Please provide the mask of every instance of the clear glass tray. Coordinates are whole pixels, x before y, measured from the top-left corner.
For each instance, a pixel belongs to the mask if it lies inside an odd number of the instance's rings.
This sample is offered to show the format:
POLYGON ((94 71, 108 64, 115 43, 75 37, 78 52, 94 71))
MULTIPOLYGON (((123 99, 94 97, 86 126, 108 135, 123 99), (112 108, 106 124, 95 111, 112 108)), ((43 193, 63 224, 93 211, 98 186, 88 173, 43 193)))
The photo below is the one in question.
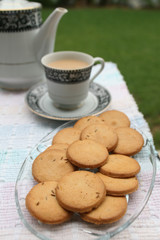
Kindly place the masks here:
POLYGON ((151 194, 154 184, 156 172, 156 156, 154 151, 154 147, 151 142, 147 139, 145 135, 141 132, 144 138, 144 145, 140 153, 139 153, 133 157, 140 163, 141 170, 137 177, 139 181, 139 187, 137 191, 129 196, 128 207, 127 211, 124 217, 120 220, 115 223, 111 224, 101 225, 96 225, 82 221, 79 216, 75 214, 70 221, 59 225, 50 225, 44 224, 38 221, 31 216, 26 208, 25 203, 25 198, 27 194, 34 185, 37 184, 34 180, 32 176, 32 164, 35 158, 40 152, 44 151, 47 147, 51 145, 52 139, 55 134, 60 130, 64 128, 73 126, 76 121, 72 121, 66 123, 59 127, 54 130, 42 139, 33 149, 25 160, 21 168, 17 178, 15 189, 15 197, 17 209, 20 217, 22 221, 29 231, 36 235, 39 239, 48 240, 73 240, 77 239, 82 240, 101 239, 109 239, 115 235, 122 231, 130 225, 139 215, 143 209, 147 202, 151 194))

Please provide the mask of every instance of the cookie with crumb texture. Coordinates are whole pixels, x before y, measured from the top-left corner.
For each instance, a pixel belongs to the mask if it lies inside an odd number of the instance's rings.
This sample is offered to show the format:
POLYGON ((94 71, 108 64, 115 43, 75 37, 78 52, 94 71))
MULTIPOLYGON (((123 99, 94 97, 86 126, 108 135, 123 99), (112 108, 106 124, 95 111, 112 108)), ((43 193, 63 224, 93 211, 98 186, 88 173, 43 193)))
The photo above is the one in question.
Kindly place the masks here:
POLYGON ((52 181, 58 181, 65 175, 75 170, 75 168, 68 160, 66 155, 66 151, 59 150, 53 149, 55 150, 47 150, 37 156, 32 165, 32 174, 34 178, 37 182, 52 181))
POLYGON ((109 152, 114 150, 117 145, 118 141, 118 137, 115 131, 111 128, 104 124, 105 125, 99 124, 92 124, 84 129, 81 133, 80 138, 82 140, 86 139, 96 141, 103 145, 107 148, 109 152))
POLYGON ((76 128, 80 130, 81 131, 88 126, 92 124, 104 124, 104 123, 99 117, 95 116, 88 116, 84 117, 80 119, 74 124, 74 128, 76 128))
POLYGON ((95 209, 88 213, 84 213, 80 215, 83 220, 85 221, 99 225, 100 224, 106 224, 113 223, 121 219, 125 214, 127 210, 127 202, 126 197, 122 197, 106 196, 105 199, 99 207, 95 209))
POLYGON ((99 167, 103 165, 107 162, 108 154, 109 156, 108 151, 105 146, 97 142, 90 140, 80 140, 76 141, 69 146, 67 152, 67 157, 70 162, 75 165, 81 168, 91 168, 91 169, 99 167))
POLYGON ((115 129, 116 134, 117 132, 118 138, 118 143, 116 147, 113 152, 117 154, 127 155, 128 156, 132 156, 136 154, 141 151, 142 148, 144 144, 144 140, 142 135, 136 130, 128 127, 124 128, 119 128, 115 129))
POLYGON ((87 171, 76 171, 74 172, 69 174, 63 177, 59 182, 56 189, 56 196, 59 203, 64 209, 75 212, 88 212, 95 208, 96 208, 102 203, 105 198, 106 194, 106 189, 104 184, 102 180, 94 173, 87 171))
POLYGON ((130 127, 130 121, 127 115, 124 113, 120 111, 116 110, 108 110, 110 111, 103 112, 103 113, 99 115, 99 117, 104 123, 113 128, 126 127, 130 127))
POLYGON ((139 164, 135 159, 124 155, 116 154, 110 154, 107 160, 107 163, 103 165, 103 166, 99 168, 99 171, 103 174, 111 177, 124 178, 132 177, 139 173, 140 169, 140 165, 139 164))
POLYGON ((56 134, 53 138, 52 143, 53 145, 57 143, 64 143, 70 145, 71 143, 80 139, 80 135, 81 131, 78 129, 72 127, 70 128, 65 128, 61 130, 57 133, 56 134))
POLYGON ((136 177, 126 178, 115 178, 107 176, 98 172, 96 174, 99 176, 104 183, 106 187, 107 194, 113 196, 123 196, 127 194, 130 194, 134 192, 138 189, 139 183, 138 185, 138 181, 136 177))
POLYGON ((44 223, 49 224, 59 224, 64 222, 70 219, 72 215, 72 213, 62 208, 57 201, 56 198, 55 190, 57 186, 57 182, 53 181, 50 181, 46 182, 40 183, 34 186, 27 195, 25 200, 26 206, 31 215, 35 218, 44 223))

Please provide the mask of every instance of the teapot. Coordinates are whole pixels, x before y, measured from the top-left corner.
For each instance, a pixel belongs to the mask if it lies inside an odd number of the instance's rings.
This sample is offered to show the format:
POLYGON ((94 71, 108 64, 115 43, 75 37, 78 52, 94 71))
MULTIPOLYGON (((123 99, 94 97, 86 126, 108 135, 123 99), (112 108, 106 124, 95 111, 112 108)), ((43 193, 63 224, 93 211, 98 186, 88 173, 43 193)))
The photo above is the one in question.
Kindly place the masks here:
POLYGON ((0 87, 14 90, 25 89, 29 88, 33 84, 44 80, 44 72, 40 61, 43 56, 53 51, 57 27, 59 22, 61 18, 68 10, 64 8, 56 8, 51 14, 46 21, 42 25, 41 10, 42 7, 40 3, 34 2, 29 2, 25 0, 17 1, 19 0, 2 0, 0 3, 0 87))

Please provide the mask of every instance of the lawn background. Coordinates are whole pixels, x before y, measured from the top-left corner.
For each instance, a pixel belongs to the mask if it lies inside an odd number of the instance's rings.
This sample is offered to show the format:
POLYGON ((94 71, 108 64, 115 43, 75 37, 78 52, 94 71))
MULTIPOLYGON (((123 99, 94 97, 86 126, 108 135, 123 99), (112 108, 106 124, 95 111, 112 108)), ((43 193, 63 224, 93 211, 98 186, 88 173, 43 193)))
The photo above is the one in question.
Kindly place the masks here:
MULTIPOLYGON (((117 63, 118 67, 124 78, 132 95, 133 95, 138 105, 139 109, 144 115, 149 124, 154 137, 155 144, 157 149, 160 149, 160 10, 139 10, 107 8, 71 8, 65 16, 61 19, 56 36, 55 51, 68 50, 82 51, 90 54, 94 56, 99 56, 105 59, 105 61, 111 61, 117 63)), ((53 9, 43 9, 42 15, 44 20, 51 13, 53 9)))

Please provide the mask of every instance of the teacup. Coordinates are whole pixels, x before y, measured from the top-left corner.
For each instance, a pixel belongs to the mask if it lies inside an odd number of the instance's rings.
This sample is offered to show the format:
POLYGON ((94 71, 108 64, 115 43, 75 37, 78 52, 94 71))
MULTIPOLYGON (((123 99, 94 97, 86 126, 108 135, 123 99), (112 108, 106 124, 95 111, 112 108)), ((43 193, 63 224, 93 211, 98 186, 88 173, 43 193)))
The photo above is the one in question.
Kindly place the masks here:
POLYGON ((105 63, 103 59, 99 57, 93 58, 92 56, 85 53, 72 51, 63 51, 59 52, 56 52, 45 55, 41 60, 42 65, 44 66, 47 82, 49 95, 53 102, 56 107, 66 109, 72 109, 80 107, 84 102, 87 97, 89 89, 89 85, 100 73, 103 69, 105 63), (100 63, 100 67, 97 71, 91 79, 90 77, 91 71, 94 64, 100 63))

